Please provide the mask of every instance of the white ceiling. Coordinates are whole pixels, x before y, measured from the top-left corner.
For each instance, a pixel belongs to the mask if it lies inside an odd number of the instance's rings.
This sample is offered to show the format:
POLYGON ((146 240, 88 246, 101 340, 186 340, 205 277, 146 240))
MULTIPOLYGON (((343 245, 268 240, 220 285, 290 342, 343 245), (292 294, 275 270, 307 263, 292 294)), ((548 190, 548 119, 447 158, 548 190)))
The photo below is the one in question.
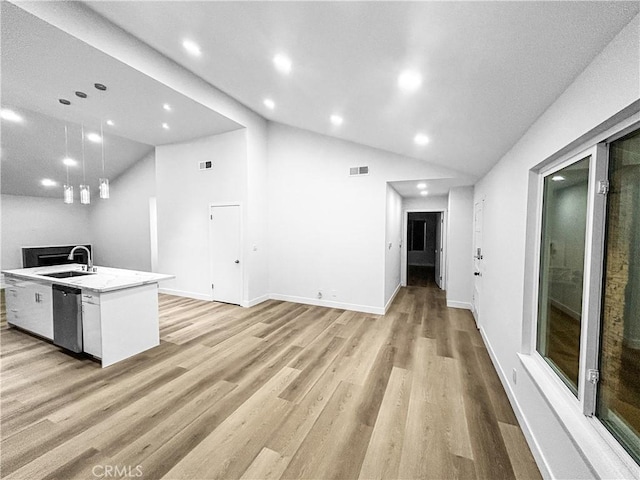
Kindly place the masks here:
POLYGON ((638 2, 188 2, 85 2, 95 11, 269 119, 421 159, 477 176, 485 174, 588 64, 639 11, 638 2), (422 89, 412 94, 402 94, 396 86, 398 74, 405 68, 419 69, 424 78, 422 89), (276 53, 288 54, 294 65, 288 77, 274 70, 272 59, 276 53), (199 58, 187 55, 181 44, 186 37, 200 44, 203 53, 199 58), (424 147, 414 146, 413 137, 420 130, 432 140, 424 147), (331 127, 328 116, 337 112, 345 118, 342 127, 331 127), (267 96, 276 102, 275 111, 268 110, 262 103, 267 96))
MULTIPOLYGON (((1 85, 2 105, 21 113, 25 120, 21 124, 2 120, 2 193, 39 196, 61 196, 62 180, 67 175, 61 161, 64 156, 64 124, 69 125, 74 138, 80 139, 79 127, 82 122, 87 131, 100 132, 100 121, 113 120, 114 127, 104 125, 107 172, 112 180, 146 154, 152 146, 183 141, 238 129, 240 125, 171 89, 7 2, 1 2, 2 81, 1 85), (44 188, 39 183, 43 177, 61 181, 59 188, 44 188), (95 89, 94 82, 107 85, 106 93, 95 89), (77 90, 85 92, 89 97, 81 100, 73 93, 77 90), (69 107, 59 104, 58 98, 65 98, 73 102, 69 107), (173 108, 169 113, 162 108, 166 102, 173 108), (162 127, 163 121, 169 125, 169 131, 162 127)), ((93 171, 93 163, 87 162, 87 178, 97 185, 98 174, 93 171)), ((91 157, 95 145, 87 143, 87 158, 91 157)), ((79 152, 73 152, 76 159, 80 158, 79 152)))

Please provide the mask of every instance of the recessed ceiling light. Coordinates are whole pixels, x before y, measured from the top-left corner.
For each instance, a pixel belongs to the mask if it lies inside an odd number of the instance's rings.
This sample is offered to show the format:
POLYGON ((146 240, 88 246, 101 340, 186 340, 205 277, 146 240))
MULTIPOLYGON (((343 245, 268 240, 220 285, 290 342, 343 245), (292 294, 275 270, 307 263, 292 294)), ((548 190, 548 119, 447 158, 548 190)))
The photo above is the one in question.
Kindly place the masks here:
POLYGON ((52 187, 57 185, 57 182, 53 181, 55 180, 47 179, 43 179, 42 181, 41 179, 41 184, 46 187, 52 187))
POLYGON ((0 117, 4 120, 10 121, 13 122, 22 122, 23 118, 15 112, 13 110, 7 109, 1 109, 0 112, 0 117))
POLYGON ((162 128, 166 130, 168 130, 170 128, 168 124, 166 123, 162 123, 162 128))
POLYGON ((112 120, 108 120, 106 121, 107 125, 112 126, 114 126, 114 122, 112 120))
POLYGON ((201 55, 201 51, 199 45, 198 45, 194 42, 188 39, 185 39, 182 44, 185 49, 186 49, 188 53, 194 56, 199 56, 201 55))
POLYGON ((422 75, 418 72, 411 70, 405 70, 398 76, 398 85, 400 89, 406 92, 412 92, 416 90, 421 86, 422 82, 422 75))
POLYGON ((429 141, 429 139, 425 134, 419 133, 415 135, 414 140, 415 143, 422 146, 427 144, 429 141))
POLYGON ((424 196, 428 195, 428 192, 426 190, 422 190, 420 193, 420 195, 424 196))
POLYGON ((106 91, 107 89, 107 87, 103 84, 99 83, 95 83, 94 86, 97 89, 101 91, 106 91))
POLYGON ((99 134, 91 132, 93 133, 87 133, 86 138, 90 141, 95 143, 99 143, 102 141, 102 137, 99 134))
POLYGON ((291 73, 292 64, 291 60, 283 54, 278 54, 273 57, 273 62, 276 68, 280 73, 287 74, 291 73))
POLYGON ((427 186, 426 183, 419 183, 418 185, 417 183, 417 188, 423 190, 424 188, 425 190, 427 186))
POLYGON ((163 105, 163 109, 167 111, 171 111, 172 109, 170 105, 166 103, 164 104, 163 105))
POLYGON ((63 164, 67 166, 71 166, 72 167, 77 165, 77 161, 69 157, 63 159, 63 164))
POLYGON ((343 122, 343 118, 341 116, 334 114, 335 115, 331 115, 330 120, 332 124, 336 126, 340 126, 343 122))
POLYGON ((273 110, 275 107, 275 102, 271 99, 268 98, 263 101, 263 102, 266 107, 271 110, 273 110))
POLYGON ((556 175, 551 178, 553 182, 554 181, 564 181, 565 179, 566 178, 560 175, 556 175))

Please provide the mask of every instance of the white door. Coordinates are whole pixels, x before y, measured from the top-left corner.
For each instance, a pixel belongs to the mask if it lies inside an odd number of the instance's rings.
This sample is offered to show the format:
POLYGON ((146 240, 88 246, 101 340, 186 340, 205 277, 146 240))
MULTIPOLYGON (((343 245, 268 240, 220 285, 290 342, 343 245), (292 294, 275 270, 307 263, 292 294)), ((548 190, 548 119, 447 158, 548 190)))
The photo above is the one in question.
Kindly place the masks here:
POLYGON ((443 246, 442 237, 442 227, 443 217, 442 213, 438 213, 436 216, 435 249, 435 282, 441 290, 443 288, 442 281, 442 273, 443 269, 442 256, 442 244, 443 246))
POLYGON ((483 264, 482 241, 483 217, 483 206, 484 200, 481 200, 474 205, 474 249, 473 253, 474 257, 474 280, 473 303, 473 312, 477 325, 479 326, 482 284, 483 264))
POLYGON ((224 206, 212 206, 210 210, 211 231, 210 238, 212 277, 212 300, 239 305, 241 303, 242 287, 241 242, 241 214, 239 205, 226 205, 224 206))

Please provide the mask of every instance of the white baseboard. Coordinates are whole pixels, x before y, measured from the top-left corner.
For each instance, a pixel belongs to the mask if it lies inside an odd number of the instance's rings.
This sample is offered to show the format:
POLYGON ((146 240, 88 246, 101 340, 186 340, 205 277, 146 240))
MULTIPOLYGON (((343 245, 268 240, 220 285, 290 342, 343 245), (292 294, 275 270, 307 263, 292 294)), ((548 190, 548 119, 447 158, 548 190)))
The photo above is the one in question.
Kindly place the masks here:
POLYGON ((461 302, 457 301, 447 300, 447 307, 452 308, 465 309, 469 310, 473 310, 472 305, 471 303, 467 302, 461 302))
POLYGON ((266 294, 261 296, 245 302, 242 302, 241 306, 247 308, 253 307, 270 299, 270 295, 266 294))
POLYGON ((400 284, 399 283, 394 292, 385 306, 384 311, 384 313, 385 315, 393 302, 398 293, 399 292, 402 285, 400 284))
POLYGON ((543 454, 539 444, 533 434, 529 423, 525 417, 502 368, 498 361, 492 346, 485 334, 484 329, 480 328, 480 333, 491 360, 513 409, 520 426, 542 476, 545 479, 552 478, 551 471, 547 460, 543 454))
POLYGON ((200 300, 206 301, 210 301, 212 300, 211 296, 198 293, 172 289, 163 288, 159 288, 159 293, 184 297, 200 300))
POLYGON ((310 305, 355 311, 380 315, 384 315, 384 308, 361 305, 336 302, 320 299, 293 296, 277 294, 271 294, 269 297, 274 300, 277 300, 310 305))
MULTIPOLYGON (((385 309, 380 307, 374 307, 370 306, 336 302, 321 299, 317 299, 277 294, 270 294, 258 297, 247 302, 243 302, 240 306, 247 307, 251 307, 270 299, 310 305, 355 311, 380 315, 385 315, 385 309)), ((158 293, 161 293, 207 301, 212 301, 212 297, 197 293, 172 289, 160 288, 158 293)), ((399 286, 394 295, 395 296, 400 287, 399 286)))

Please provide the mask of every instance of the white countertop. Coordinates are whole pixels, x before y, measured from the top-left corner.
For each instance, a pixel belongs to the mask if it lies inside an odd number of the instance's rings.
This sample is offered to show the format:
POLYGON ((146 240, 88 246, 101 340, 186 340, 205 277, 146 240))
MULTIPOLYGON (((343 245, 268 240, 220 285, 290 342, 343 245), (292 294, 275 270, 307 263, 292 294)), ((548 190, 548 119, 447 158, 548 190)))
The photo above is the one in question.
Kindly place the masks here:
POLYGON ((65 278, 54 278, 45 276, 46 274, 70 271, 82 271, 83 265, 77 264, 67 264, 45 267, 36 267, 1 271, 8 277, 12 276, 29 280, 43 281, 97 292, 106 292, 125 289, 175 278, 174 274, 170 275, 98 266, 94 268, 98 271, 89 275, 65 278))

